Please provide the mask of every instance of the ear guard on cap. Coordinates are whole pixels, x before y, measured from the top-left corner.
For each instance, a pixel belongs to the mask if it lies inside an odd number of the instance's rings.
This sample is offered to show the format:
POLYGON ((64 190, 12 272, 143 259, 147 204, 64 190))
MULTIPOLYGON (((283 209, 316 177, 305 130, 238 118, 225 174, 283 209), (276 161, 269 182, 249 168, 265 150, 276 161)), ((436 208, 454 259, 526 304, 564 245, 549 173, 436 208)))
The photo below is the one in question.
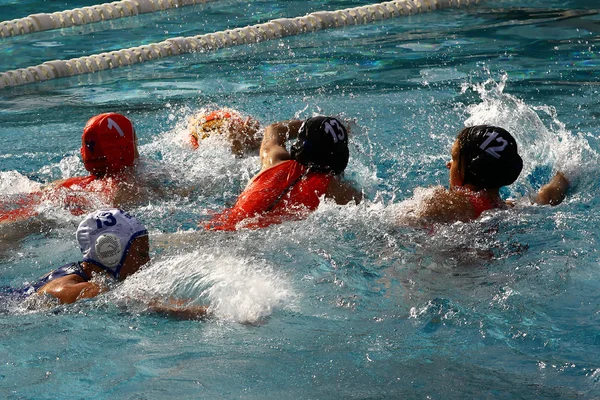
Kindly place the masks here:
POLYGON ((105 265, 106 267, 113 268, 119 264, 123 255, 123 248, 118 237, 115 234, 107 233, 99 236, 95 242, 95 250, 98 261, 105 265))
POLYGON ((335 118, 330 117, 318 116, 306 120, 301 126, 298 133, 298 138, 289 151, 292 158, 302 164, 310 167, 317 171, 328 172, 339 174, 344 171, 348 163, 349 155, 347 130, 341 122, 335 118))

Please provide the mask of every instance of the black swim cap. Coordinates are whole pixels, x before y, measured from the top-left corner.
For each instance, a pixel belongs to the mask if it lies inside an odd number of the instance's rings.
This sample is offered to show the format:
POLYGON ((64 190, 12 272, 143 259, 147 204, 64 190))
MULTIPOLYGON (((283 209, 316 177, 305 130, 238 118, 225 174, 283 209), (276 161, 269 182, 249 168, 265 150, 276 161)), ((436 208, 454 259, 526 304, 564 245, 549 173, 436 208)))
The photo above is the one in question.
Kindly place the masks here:
POLYGON ((460 148, 460 162, 464 163, 464 184, 469 184, 484 188, 497 188, 512 184, 518 177, 524 164, 518 153, 516 141, 510 133, 503 128, 487 125, 478 125, 461 130, 457 138, 460 148))
POLYGON ((348 164, 349 155, 347 130, 340 121, 332 117, 319 116, 308 119, 301 125, 298 135, 298 139, 290 149, 291 158, 302 164, 323 172, 334 172, 336 175, 342 173, 348 164))

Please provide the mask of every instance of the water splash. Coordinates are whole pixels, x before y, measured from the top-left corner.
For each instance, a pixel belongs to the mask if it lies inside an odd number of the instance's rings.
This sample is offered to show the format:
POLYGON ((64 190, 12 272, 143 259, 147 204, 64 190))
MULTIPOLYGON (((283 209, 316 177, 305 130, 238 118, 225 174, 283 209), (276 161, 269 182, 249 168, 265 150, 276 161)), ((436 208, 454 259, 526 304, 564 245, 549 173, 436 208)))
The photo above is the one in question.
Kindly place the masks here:
MULTIPOLYGON (((172 117, 177 121, 174 128, 156 136, 152 142, 141 147, 141 155, 150 158, 161 160, 162 167, 166 169, 174 179, 184 185, 191 187, 199 188, 203 194, 223 194, 230 196, 237 194, 246 183, 259 169, 258 152, 240 158, 232 154, 230 145, 224 135, 212 135, 202 141, 199 147, 194 150, 191 145, 189 140, 188 119, 198 111, 185 106, 172 110, 172 117)), ((199 111, 223 107, 206 106, 199 111)))
POLYGON ((39 183, 31 180, 25 176, 16 171, 8 171, 4 172, 0 172, 0 192, 4 195, 9 195, 21 193, 29 193, 34 192, 40 190, 42 185, 39 183))
MULTIPOLYGON (((571 131, 559 120, 556 109, 550 105, 532 106, 520 99, 504 92, 508 77, 504 73, 498 82, 491 78, 480 84, 465 84, 462 91, 472 90, 480 96, 482 102, 467 107, 467 111, 470 115, 465 122, 465 126, 481 124, 490 124, 500 126, 512 133, 519 145, 519 149, 524 161, 524 168, 518 181, 522 185, 528 178, 535 181, 540 171, 562 171, 574 185, 591 184, 597 173, 600 156, 590 145, 589 140, 597 141, 599 138, 589 133, 571 131)), ((550 174, 546 172, 543 180, 549 179, 550 174)))
POLYGON ((76 176, 84 176, 89 175, 89 172, 85 170, 84 164, 78 156, 74 155, 68 155, 62 159, 57 163, 45 166, 44 166, 38 171, 38 175, 42 178, 51 181, 60 179, 64 179, 76 176))
POLYGON ((258 323, 271 315, 275 308, 284 308, 292 306, 295 295, 287 278, 280 273, 274 271, 270 265, 260 260, 229 255, 222 248, 205 252, 199 250, 183 254, 163 257, 126 280, 111 296, 116 301, 129 301, 130 297, 144 302, 155 298, 166 299, 171 298, 189 300, 189 304, 208 305, 212 315, 221 320, 229 320, 242 323, 258 323))

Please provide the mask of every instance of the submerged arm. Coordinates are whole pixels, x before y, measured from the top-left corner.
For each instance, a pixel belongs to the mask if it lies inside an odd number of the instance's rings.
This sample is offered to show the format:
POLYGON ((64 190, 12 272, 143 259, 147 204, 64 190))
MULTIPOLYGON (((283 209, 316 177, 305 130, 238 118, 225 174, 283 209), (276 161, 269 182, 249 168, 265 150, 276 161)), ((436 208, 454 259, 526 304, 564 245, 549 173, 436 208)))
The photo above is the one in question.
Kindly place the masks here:
POLYGON ((190 305, 185 303, 187 302, 183 300, 168 299, 167 302, 156 299, 150 302, 149 307, 151 311, 167 315, 168 316, 180 319, 187 319, 191 320, 200 319, 205 319, 208 315, 208 306, 190 305))

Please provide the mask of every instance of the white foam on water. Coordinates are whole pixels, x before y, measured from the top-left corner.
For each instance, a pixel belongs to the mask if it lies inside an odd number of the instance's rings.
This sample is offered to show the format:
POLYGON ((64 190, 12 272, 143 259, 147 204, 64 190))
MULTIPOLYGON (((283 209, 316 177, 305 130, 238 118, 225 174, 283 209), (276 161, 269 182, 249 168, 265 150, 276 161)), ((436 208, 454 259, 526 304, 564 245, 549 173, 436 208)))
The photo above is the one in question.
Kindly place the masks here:
POLYGON ((31 180, 25 176, 16 171, 0 171, 0 193, 3 195, 8 195, 22 193, 28 193, 35 192, 40 190, 42 185, 39 183, 31 180))
POLYGON ((118 301, 125 301, 129 298, 134 298, 142 302, 157 298, 163 300, 172 299, 189 300, 189 304, 208 305, 212 315, 221 320, 229 320, 241 323, 257 323, 270 316, 275 308, 291 308, 296 296, 287 278, 282 274, 277 272, 265 261, 233 255, 225 249, 212 249, 208 251, 198 250, 160 258, 126 280, 111 296, 118 301))
POLYGON ((232 154, 230 144, 223 135, 212 135, 201 141, 200 146, 194 150, 189 142, 188 119, 198 111, 193 111, 186 107, 174 109, 172 117, 178 121, 174 128, 158 135, 152 142, 141 147, 140 153, 149 157, 157 157, 161 159, 164 166, 175 179, 208 192, 224 192, 231 188, 237 190, 247 182, 260 168, 258 152, 239 158, 232 154))
POLYGON ((504 93, 507 78, 505 74, 498 83, 490 78, 485 83, 475 85, 465 84, 463 91, 472 90, 478 93, 482 102, 467 107, 467 112, 471 115, 465 122, 465 126, 484 124, 496 125, 507 129, 515 138, 519 146, 519 151, 524 161, 524 168, 518 181, 522 183, 526 177, 538 166, 549 166, 554 171, 563 171, 568 179, 576 185, 581 180, 588 182, 597 175, 600 156, 590 145, 589 140, 599 140, 590 133, 569 131, 559 119, 555 108, 551 105, 531 106, 524 101, 512 95, 504 93))
POLYGON ((416 214, 425 202, 427 200, 432 196, 436 188, 434 187, 427 188, 417 187, 414 191, 412 197, 403 200, 397 203, 389 205, 385 210, 388 220, 393 224, 408 226, 420 225, 420 221, 416 214))
POLYGON ((62 159, 57 163, 45 166, 44 166, 38 171, 39 175, 48 179, 49 181, 68 178, 76 176, 86 176, 90 174, 86 170, 79 156, 73 155, 68 155, 62 159))

